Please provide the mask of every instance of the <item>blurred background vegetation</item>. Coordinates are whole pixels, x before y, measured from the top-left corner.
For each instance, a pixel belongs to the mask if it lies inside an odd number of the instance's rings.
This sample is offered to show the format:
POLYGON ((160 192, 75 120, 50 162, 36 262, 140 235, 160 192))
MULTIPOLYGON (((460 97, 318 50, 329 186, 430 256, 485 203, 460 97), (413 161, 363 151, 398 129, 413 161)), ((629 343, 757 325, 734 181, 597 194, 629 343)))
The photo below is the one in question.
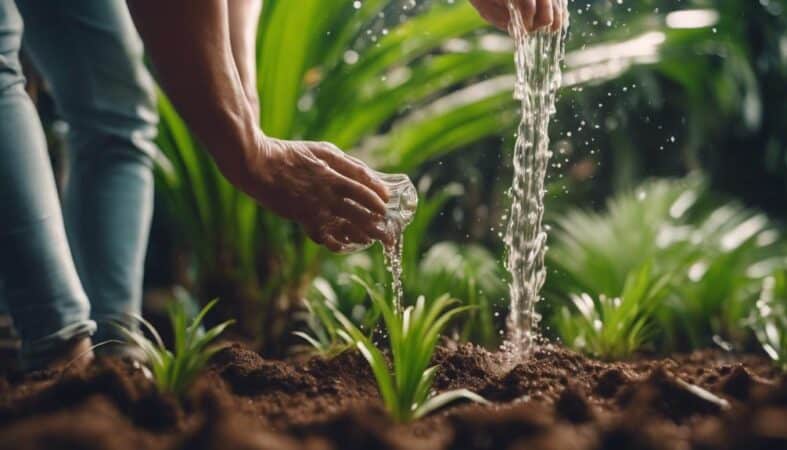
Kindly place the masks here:
MULTIPOLYGON (((787 207, 787 0, 570 0, 571 25, 562 91, 551 131, 554 153, 547 195, 547 221, 550 225, 549 279, 541 305, 546 334, 599 357, 622 357, 634 352, 684 350, 705 346, 748 349, 759 336, 754 315, 768 286, 782 286, 785 261, 784 221, 787 207)), ((404 262, 406 299, 437 298, 444 292, 477 307, 455 328, 452 336, 492 347, 498 345, 508 302, 501 233, 511 175, 511 151, 518 112, 513 96, 513 46, 505 34, 486 25, 465 0, 299 0, 297 8, 285 0, 265 0, 258 42, 258 63, 262 129, 277 138, 329 140, 381 170, 408 173, 419 188, 422 202, 416 219, 406 233, 404 262)), ((298 228, 261 209, 225 181, 162 94, 157 208, 147 265, 147 307, 154 313, 175 289, 180 298, 223 299, 213 321, 230 315, 240 320, 234 331, 268 354, 281 355, 295 344, 308 344, 327 354, 341 346, 329 308, 336 308, 370 332, 378 319, 365 289, 352 281, 353 275, 384 292, 389 286, 380 248, 350 256, 332 256, 311 243, 298 228)))

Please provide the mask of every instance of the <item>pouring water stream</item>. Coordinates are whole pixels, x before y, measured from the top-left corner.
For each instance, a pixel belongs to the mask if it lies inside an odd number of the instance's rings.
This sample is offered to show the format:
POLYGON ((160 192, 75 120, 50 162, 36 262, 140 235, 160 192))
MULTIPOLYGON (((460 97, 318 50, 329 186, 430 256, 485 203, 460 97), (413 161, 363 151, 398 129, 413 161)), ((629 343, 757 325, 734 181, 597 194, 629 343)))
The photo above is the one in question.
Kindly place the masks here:
POLYGON ((515 363, 527 357, 532 351, 537 337, 540 317, 535 308, 546 278, 544 259, 547 248, 547 235, 543 227, 545 179, 550 157, 548 128, 550 119, 555 112, 556 93, 561 83, 561 63, 564 57, 568 18, 564 19, 564 26, 559 32, 539 31, 529 34, 525 28, 519 9, 509 0, 508 6, 511 17, 509 31, 514 41, 516 67, 517 71, 514 97, 521 102, 521 118, 516 136, 513 165, 514 175, 510 195, 512 200, 504 241, 507 248, 506 266, 511 275, 510 286, 510 312, 507 321, 507 338, 502 349, 510 362, 515 363))

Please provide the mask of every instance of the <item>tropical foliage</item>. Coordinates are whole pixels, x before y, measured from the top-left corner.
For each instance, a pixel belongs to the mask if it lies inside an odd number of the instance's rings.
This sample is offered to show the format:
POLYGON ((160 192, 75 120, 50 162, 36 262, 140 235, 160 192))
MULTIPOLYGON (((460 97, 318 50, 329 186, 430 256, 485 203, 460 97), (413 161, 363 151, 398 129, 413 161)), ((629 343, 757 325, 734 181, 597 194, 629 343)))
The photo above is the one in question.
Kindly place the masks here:
POLYGON ((654 280, 650 265, 646 265, 641 269, 628 275, 620 296, 610 297, 602 294, 596 299, 586 293, 570 295, 574 310, 564 306, 555 320, 556 329, 561 338, 568 345, 597 357, 610 360, 626 358, 642 348, 654 331, 654 312, 666 292, 668 278, 664 277, 654 280))
POLYGON ((787 371, 787 278, 784 271, 780 271, 766 278, 763 282, 761 293, 749 320, 750 325, 754 332, 763 350, 782 370, 787 371))
MULTIPOLYGON (((626 311, 641 311, 658 322, 659 333, 651 333, 649 343, 658 342, 674 349, 695 348, 723 340, 741 344, 746 340, 743 324, 754 303, 762 278, 776 267, 784 267, 780 237, 774 225, 762 214, 747 209, 734 202, 715 200, 710 195, 702 178, 691 177, 683 180, 650 181, 631 193, 622 193, 610 201, 607 212, 602 213, 574 210, 557 219, 548 264, 555 273, 548 282, 547 299, 558 303, 571 300, 583 321, 592 323, 597 317, 603 324, 606 310, 615 305, 615 312, 635 321, 640 314, 627 315, 626 311), (650 266, 651 282, 661 286, 663 277, 669 279, 657 304, 647 301, 652 297, 643 294, 626 297, 625 292, 633 285, 647 285, 645 275, 636 275, 644 265, 650 266)), ((576 327, 566 327, 567 314, 565 308, 558 318, 558 332, 569 342, 576 342, 576 327)), ((647 291, 642 287, 633 292, 647 291)))

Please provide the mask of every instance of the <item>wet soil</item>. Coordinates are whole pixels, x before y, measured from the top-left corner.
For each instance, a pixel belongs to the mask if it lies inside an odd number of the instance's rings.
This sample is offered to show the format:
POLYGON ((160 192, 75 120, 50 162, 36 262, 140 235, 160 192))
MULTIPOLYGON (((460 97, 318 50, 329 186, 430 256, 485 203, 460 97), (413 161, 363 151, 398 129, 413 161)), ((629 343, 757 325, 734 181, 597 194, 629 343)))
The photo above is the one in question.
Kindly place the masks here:
POLYGON ((661 359, 642 359, 632 362, 608 363, 592 360, 561 348, 542 348, 530 360, 509 370, 502 370, 499 356, 469 345, 441 349, 435 359, 441 368, 436 381, 436 390, 470 388, 494 402, 493 406, 461 403, 409 425, 395 424, 383 412, 371 373, 360 356, 349 352, 329 360, 317 358, 282 361, 266 360, 237 344, 217 354, 208 370, 181 401, 157 393, 140 369, 127 362, 103 359, 84 371, 0 377, 0 450, 50 449, 283 449, 329 450, 334 449, 469 449, 517 450, 664 449, 787 449, 787 377, 780 376, 764 358, 707 351, 661 359))

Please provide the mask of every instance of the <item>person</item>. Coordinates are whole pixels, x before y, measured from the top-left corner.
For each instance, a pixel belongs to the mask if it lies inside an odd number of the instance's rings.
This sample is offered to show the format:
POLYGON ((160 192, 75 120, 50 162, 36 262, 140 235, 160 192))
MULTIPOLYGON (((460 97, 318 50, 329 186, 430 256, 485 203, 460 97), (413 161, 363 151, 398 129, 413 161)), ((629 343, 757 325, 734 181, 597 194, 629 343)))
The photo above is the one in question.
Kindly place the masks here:
MULTIPOLYGON (((335 251, 347 243, 360 243, 386 238, 377 225, 384 215, 387 193, 384 184, 366 165, 327 142, 288 141, 267 137, 260 128, 255 55, 256 30, 263 0, 89 0, 54 2, 38 0, 0 0, 0 231, 0 287, 22 342, 22 364, 27 369, 89 364, 93 357, 92 342, 120 340, 114 320, 133 328, 141 307, 143 267, 153 203, 153 165, 157 120, 154 83, 143 61, 143 41, 162 87, 227 179, 273 212, 299 223, 313 240, 335 251), (25 51, 48 84, 61 116, 68 124, 68 174, 60 203, 47 150, 47 141, 35 107, 27 93, 19 57, 24 36, 25 51)), ((530 29, 559 23, 560 12, 549 0, 516 0, 530 29)), ((508 19, 504 0, 471 0, 483 17, 504 29, 508 19)), ((129 348, 115 345, 111 351, 121 355, 129 348)))

